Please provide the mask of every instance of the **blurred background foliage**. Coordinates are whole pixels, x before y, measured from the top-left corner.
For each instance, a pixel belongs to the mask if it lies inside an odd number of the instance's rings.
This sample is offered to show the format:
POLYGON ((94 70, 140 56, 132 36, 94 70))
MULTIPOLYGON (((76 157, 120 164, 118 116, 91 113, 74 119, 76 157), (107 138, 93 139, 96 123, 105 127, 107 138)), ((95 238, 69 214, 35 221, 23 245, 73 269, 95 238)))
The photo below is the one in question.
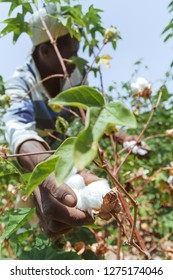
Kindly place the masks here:
MULTIPOLYGON (((144 132, 143 139, 151 149, 149 158, 138 158, 134 155, 130 155, 121 168, 118 179, 125 188, 139 203, 139 209, 137 227, 143 240, 153 259, 173 259, 173 181, 168 180, 173 174, 173 106, 172 92, 168 91, 167 83, 172 77, 172 64, 165 76, 163 86, 151 95, 150 100, 139 98, 132 98, 130 86, 131 80, 138 76, 138 68, 143 63, 139 60, 134 66, 134 71, 128 81, 124 81, 120 83, 114 82, 105 91, 108 100, 111 101, 113 96, 125 102, 134 112, 138 124, 137 129, 129 129, 125 131, 130 135, 139 135, 146 124, 151 113, 152 108, 151 104, 156 104, 159 93, 162 92, 161 100, 147 130, 144 132)), ((0 257, 6 259, 75 259, 116 259, 118 254, 119 230, 115 219, 108 222, 97 219, 94 225, 89 227, 84 226, 76 228, 71 233, 64 236, 59 240, 51 240, 46 237, 35 218, 34 208, 23 208, 18 203, 20 192, 25 193, 25 187, 28 175, 22 173, 14 159, 5 159, 0 156, 0 246, 0 257)), ((81 6, 77 4, 75 8, 70 6, 71 1, 56 1, 58 3, 63 2, 64 14, 68 14, 67 25, 76 22, 85 28, 83 49, 88 49, 90 55, 101 48, 96 33, 105 34, 101 22, 101 11, 91 6, 85 17, 81 12, 81 6), (72 16, 74 9, 76 13, 72 16)), ((29 33, 28 23, 24 24, 26 12, 33 13, 33 4, 22 1, 0 1, 1 2, 11 2, 9 16, 11 16, 14 9, 19 6, 23 8, 15 19, 11 17, 5 21, 6 25, 0 36, 4 36, 9 32, 13 32, 15 42, 23 31, 29 33)), ((119 255, 121 259, 141 259, 144 257, 134 248, 130 248, 125 244, 126 239, 122 237, 120 242, 122 246, 119 255)), ((107 158, 111 164, 114 159, 114 155, 110 139, 107 135, 99 142, 107 158)), ((8 107, 10 101, 4 94, 4 88, 3 77, 0 76, 0 117, 8 107)), ((81 120, 77 118, 68 126, 68 135, 76 136, 83 127, 81 120)), ((9 152, 5 139, 2 120, 0 122, 0 153, 4 155, 9 152)), ((172 37, 173 20, 171 20, 163 31, 165 42, 172 37)), ((117 153, 117 160, 120 164, 127 153, 116 143, 117 153)), ((107 176, 93 163, 89 168, 100 176, 107 176)), ((99 67, 91 69, 99 76, 101 72, 99 67)), ((129 227, 125 214, 122 213, 125 226, 129 227)), ((173 2, 169 3, 169 12, 173 12, 173 2)), ((111 46, 116 47, 114 41, 111 46)), ((132 212, 132 206, 128 206, 132 212)), ((99 90, 103 91, 101 85, 99 90)), ((33 1, 37 6, 37 1, 33 1)))

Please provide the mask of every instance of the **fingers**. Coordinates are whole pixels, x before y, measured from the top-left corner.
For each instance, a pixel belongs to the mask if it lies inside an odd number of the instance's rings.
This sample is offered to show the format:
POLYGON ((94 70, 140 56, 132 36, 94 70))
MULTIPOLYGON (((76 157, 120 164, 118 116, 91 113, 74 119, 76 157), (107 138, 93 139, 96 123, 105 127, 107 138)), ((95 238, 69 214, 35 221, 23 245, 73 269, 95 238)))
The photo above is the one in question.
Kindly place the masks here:
POLYGON ((58 223, 60 222, 50 220, 47 222, 45 218, 40 211, 38 207, 36 211, 38 217, 40 221, 40 223, 43 229, 48 237, 59 237, 63 234, 64 234, 70 231, 71 229, 71 227, 62 223, 58 223))
POLYGON ((43 212, 46 217, 66 224, 72 226, 80 226, 84 224, 89 224, 93 223, 93 220, 89 214, 79 210, 75 208, 71 208, 65 205, 58 201, 52 196, 51 195, 48 190, 42 188, 41 192, 42 206, 43 212))
MULTIPOLYGON (((35 195, 34 199, 34 203, 36 207, 36 213, 39 219, 41 225, 43 229, 48 237, 52 237, 56 236, 57 237, 62 235, 63 234, 68 232, 71 228, 70 226, 59 222, 48 219, 44 216, 41 210, 40 205, 40 201, 38 202, 35 195)), ((39 198, 40 191, 37 191, 37 198, 39 198)))
POLYGON ((36 203, 38 206, 42 215, 45 217, 47 225, 49 220, 53 220, 67 225, 70 226, 80 226, 84 224, 91 224, 94 222, 91 216, 87 213, 75 208, 71 208, 63 204, 53 197, 48 190, 40 187, 35 190, 34 194, 37 202, 36 203))
POLYGON ((87 185, 88 185, 93 182, 100 180, 100 178, 94 174, 89 170, 87 169, 82 169, 84 170, 80 171, 80 174, 83 178, 86 186, 87 185))
MULTIPOLYGON (((93 224, 94 220, 92 218, 88 213, 75 208, 77 202, 77 198, 74 192, 67 184, 63 184, 59 186, 56 184, 55 175, 52 173, 39 187, 34 190, 34 201, 36 206, 37 216, 39 217, 41 225, 48 236, 53 237, 59 237, 63 234, 68 232, 72 227, 77 226, 81 226, 85 224, 93 224)), ((97 181, 99 178, 90 172, 85 172, 84 177, 86 178, 86 182, 92 181, 97 181)))
POLYGON ((76 195, 72 189, 66 184, 65 183, 59 186, 57 185, 56 180, 54 173, 53 173, 48 177, 47 177, 45 181, 41 184, 41 187, 47 189, 55 199, 56 199, 67 206, 72 207, 74 207, 75 206, 77 202, 77 198, 76 195))
POLYGON ((61 185, 55 189, 53 194, 54 198, 55 198, 60 202, 66 205, 66 206, 73 207, 75 206, 77 202, 77 198, 75 193, 74 192, 68 185, 64 183, 64 184, 61 185))

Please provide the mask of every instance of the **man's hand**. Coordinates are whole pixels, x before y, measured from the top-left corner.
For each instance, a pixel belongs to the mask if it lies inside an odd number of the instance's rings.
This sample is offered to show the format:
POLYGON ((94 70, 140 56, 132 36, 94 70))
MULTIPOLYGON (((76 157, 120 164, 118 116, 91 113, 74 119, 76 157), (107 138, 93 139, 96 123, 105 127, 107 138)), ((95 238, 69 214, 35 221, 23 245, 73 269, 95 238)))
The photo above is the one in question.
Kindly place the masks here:
MULTIPOLYGON (((64 184, 58 186, 55 179, 54 172, 46 178, 42 184, 35 189, 34 194, 34 202, 36 207, 36 211, 39 218, 41 224, 44 230, 48 236, 53 236, 57 237, 64 233, 68 231, 75 226, 80 226, 86 224, 91 224, 94 222, 91 216, 87 213, 75 208, 77 201, 76 195, 72 189, 68 185, 64 184)), ((23 156, 19 157, 19 162, 26 170, 32 171, 38 163, 43 161, 50 156, 47 154, 36 155, 28 156, 23 156)), ((33 140, 28 140, 22 144, 19 148, 19 153, 34 153, 34 152, 47 151, 43 144, 37 141, 33 140)), ((88 184, 99 179, 99 178, 87 170, 83 170, 80 174, 83 176, 85 183, 88 184)))
POLYGON ((54 236, 58 237, 65 233, 69 231, 72 227, 79 226, 86 224, 91 224, 94 222, 91 216, 87 213, 79 210, 74 207, 77 203, 77 199, 75 194, 71 188, 65 184, 60 185, 62 186, 57 186, 54 174, 52 173, 34 192, 34 202, 36 206, 36 211, 39 218, 42 226, 45 232, 49 236, 54 236))

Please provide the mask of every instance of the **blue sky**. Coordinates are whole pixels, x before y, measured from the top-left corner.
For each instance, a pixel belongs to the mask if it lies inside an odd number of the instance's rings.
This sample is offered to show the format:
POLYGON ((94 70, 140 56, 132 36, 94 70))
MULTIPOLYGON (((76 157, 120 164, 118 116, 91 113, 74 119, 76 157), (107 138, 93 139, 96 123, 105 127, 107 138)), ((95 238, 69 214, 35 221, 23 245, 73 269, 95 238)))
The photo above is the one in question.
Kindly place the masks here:
MULTIPOLYGON (((104 1, 92 0, 85 0, 80 1, 85 9, 91 4, 103 10, 102 17, 104 26, 108 27, 111 25, 118 27, 121 33, 122 40, 118 42, 117 50, 113 51, 109 45, 103 50, 102 54, 108 54, 112 57, 111 64, 111 68, 106 68, 103 64, 102 68, 105 87, 109 86, 113 81, 118 82, 129 80, 134 69, 133 63, 142 58, 142 65, 138 75, 146 78, 153 83, 157 87, 161 84, 165 73, 169 68, 172 58, 173 45, 171 40, 166 43, 162 43, 164 38, 161 33, 164 28, 168 23, 171 18, 167 8, 170 1, 166 0, 110 0, 104 1), (144 69, 146 64, 148 66, 148 70, 144 69)), ((0 73, 5 79, 12 74, 15 68, 23 63, 31 48, 31 43, 27 35, 23 34, 15 45, 12 44, 12 36, 10 35, 0 39, 0 73)), ((0 3, 0 21, 7 18, 8 3, 0 3)), ((99 81, 94 79, 91 75, 89 80, 91 85, 98 85, 99 81)), ((172 85, 170 82, 170 86, 172 89, 172 85)), ((87 58, 87 55, 83 57, 87 58)))

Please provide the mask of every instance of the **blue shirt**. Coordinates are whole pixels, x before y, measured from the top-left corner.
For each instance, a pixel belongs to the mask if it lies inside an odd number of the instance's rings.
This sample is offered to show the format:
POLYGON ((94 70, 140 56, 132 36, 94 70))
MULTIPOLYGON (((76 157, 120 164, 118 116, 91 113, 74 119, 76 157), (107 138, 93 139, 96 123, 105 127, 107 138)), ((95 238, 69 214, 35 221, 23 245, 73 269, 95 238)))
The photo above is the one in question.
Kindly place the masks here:
MULTIPOLYGON (((55 132, 55 122, 58 115, 60 115, 66 119, 68 119, 70 114, 67 110, 63 110, 58 114, 51 110, 51 109, 47 104, 50 97, 46 89, 41 82, 40 74, 39 73, 32 57, 30 56, 24 65, 16 69, 13 75, 6 81, 5 86, 5 94, 9 95, 11 100, 11 106, 7 111, 3 118, 5 125, 5 135, 10 147, 11 153, 17 153, 18 148, 24 141, 29 140, 36 140, 41 142, 48 148, 48 144, 43 138, 48 135, 48 132, 53 133, 55 132)), ((76 67, 70 77, 72 86, 77 86, 81 84, 83 76, 76 67)), ((68 83, 63 79, 61 79, 61 85, 62 91, 68 89, 69 87, 68 83)))

